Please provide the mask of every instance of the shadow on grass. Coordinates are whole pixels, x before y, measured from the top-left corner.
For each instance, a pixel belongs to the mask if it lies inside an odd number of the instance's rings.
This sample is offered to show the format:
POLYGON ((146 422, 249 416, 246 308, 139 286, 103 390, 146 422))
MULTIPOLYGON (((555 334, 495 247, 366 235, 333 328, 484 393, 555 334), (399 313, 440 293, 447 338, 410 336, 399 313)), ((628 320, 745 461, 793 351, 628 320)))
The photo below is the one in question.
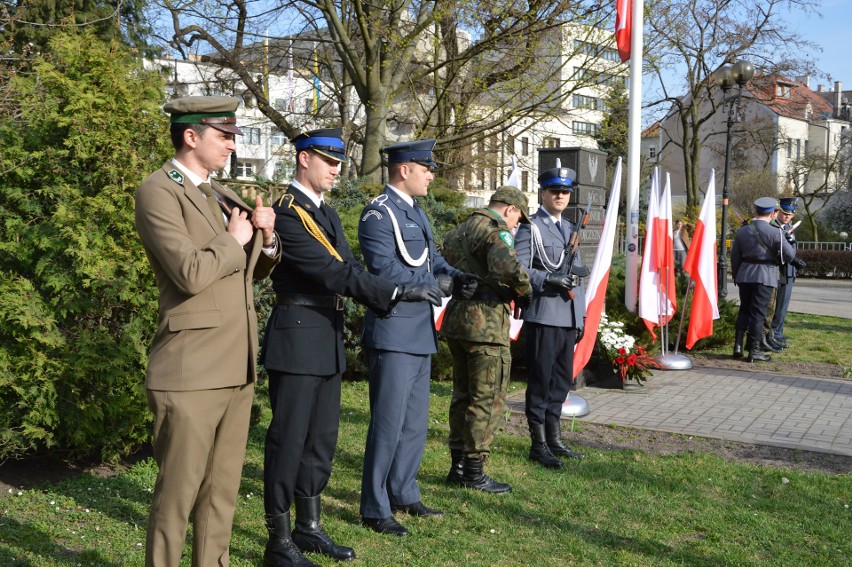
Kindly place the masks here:
POLYGON ((28 554, 41 558, 51 558, 61 565, 77 566, 82 565, 96 565, 104 567, 121 567, 125 563, 115 563, 105 558, 99 550, 95 549, 74 550, 51 541, 51 534, 28 523, 6 518, 3 523, 3 543, 0 543, 0 565, 12 567, 35 565, 39 564, 21 558, 28 554))

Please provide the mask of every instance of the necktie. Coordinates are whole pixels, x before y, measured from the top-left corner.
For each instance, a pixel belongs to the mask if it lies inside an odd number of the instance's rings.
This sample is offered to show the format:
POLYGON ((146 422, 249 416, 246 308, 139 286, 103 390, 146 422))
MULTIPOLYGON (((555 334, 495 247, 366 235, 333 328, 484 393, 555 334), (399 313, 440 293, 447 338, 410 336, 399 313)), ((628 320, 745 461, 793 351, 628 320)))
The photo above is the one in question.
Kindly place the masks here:
POLYGON ((225 227, 221 209, 218 201, 210 184, 205 182, 198 185, 198 188, 205 194, 208 206, 216 221, 219 228, 224 231, 225 227))
POLYGON ((555 223, 556 228, 560 235, 561 236, 564 238, 564 234, 562 229, 561 220, 557 220, 555 223))

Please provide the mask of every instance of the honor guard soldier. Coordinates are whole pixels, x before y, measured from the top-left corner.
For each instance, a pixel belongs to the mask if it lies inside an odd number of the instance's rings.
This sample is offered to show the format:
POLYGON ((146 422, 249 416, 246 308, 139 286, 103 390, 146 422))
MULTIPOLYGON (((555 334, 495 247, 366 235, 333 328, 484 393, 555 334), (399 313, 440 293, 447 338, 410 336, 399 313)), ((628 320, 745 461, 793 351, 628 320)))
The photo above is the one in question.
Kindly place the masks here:
POLYGON ((447 339, 453 359, 453 393, 449 413, 449 445, 453 462, 446 482, 492 493, 511 492, 511 485, 494 480, 483 473, 483 464, 489 454, 495 431, 503 415, 511 368, 510 337, 510 304, 513 300, 525 306, 531 297, 530 277, 522 268, 514 249, 514 239, 511 232, 520 222, 529 223, 527 197, 516 187, 502 186, 492 195, 488 207, 474 211, 467 219, 447 234, 443 248, 445 258, 451 265, 479 277, 479 285, 471 298, 454 297, 448 305, 444 316, 441 332, 447 339))
POLYGON ((532 301, 523 313, 528 375, 525 410, 532 441, 529 458, 549 468, 560 469, 563 463, 556 457, 582 458, 584 454, 573 451, 564 445, 561 436, 561 418, 562 406, 573 383, 573 356, 575 343, 584 328, 585 306, 585 293, 579 282, 579 275, 588 275, 588 271, 577 256, 572 255, 569 244, 576 227, 561 216, 569 203, 576 175, 573 170, 566 168, 553 168, 542 173, 538 179, 541 189, 541 207, 531 218, 531 224, 520 226, 517 233, 516 250, 521 264, 529 274, 533 290, 532 301))
MULTIPOLYGON (((781 267, 774 314, 771 324, 771 339, 780 346, 786 346, 787 338, 783 333, 785 321, 798 269, 806 268, 806 263, 797 257, 781 267)), ((779 205, 780 209, 776 218, 776 222, 783 232, 784 237, 793 248, 797 248, 792 221, 798 206, 798 198, 782 198, 779 205)))
MULTIPOLYGON (((431 369, 431 355, 438 351, 432 304, 427 301, 399 303, 387 314, 368 310, 363 322, 362 343, 368 355, 371 416, 364 456, 360 510, 363 523, 376 532, 404 536, 408 530, 394 519, 393 512, 401 512, 416 516, 443 516, 442 512, 426 507, 422 502, 416 477, 421 461, 427 436, 431 369)), ((389 182, 382 193, 364 208, 359 225, 359 241, 369 272, 398 285, 437 284, 436 277, 442 277, 460 293, 469 297, 476 289, 477 277, 452 268, 437 251, 429 221, 414 199, 426 196, 436 166, 432 156, 435 139, 392 144, 382 150, 387 156, 389 182)))
POLYGON ((145 559, 146 566, 179 566, 189 520, 193 516, 192 566, 228 565, 230 536, 246 446, 256 374, 257 328, 252 281, 267 276, 279 259, 280 251, 274 229, 275 212, 257 196, 253 210, 237 194, 212 180, 211 174, 225 168, 235 147, 235 135, 243 134, 236 124, 237 98, 196 96, 172 100, 163 107, 170 116, 170 133, 176 156, 142 183, 135 199, 135 224, 153 271, 159 292, 159 324, 153 339, 145 384, 149 406, 154 414, 153 449, 159 469, 147 524, 145 559))
POLYGON ((743 340, 746 333, 750 334, 747 361, 767 361, 772 358, 762 350, 763 324, 773 289, 778 286, 778 267, 785 265, 795 258, 795 250, 783 235, 782 230, 769 224, 776 202, 770 197, 761 197, 754 202, 755 217, 752 222, 737 231, 731 250, 731 261, 733 278, 739 289, 740 304, 736 325, 736 333, 733 357, 743 357, 743 340))
POLYGON ((292 139, 296 152, 296 178, 273 207, 277 214, 275 227, 282 244, 282 261, 271 275, 276 301, 265 331, 262 361, 270 376, 269 390, 272 418, 266 437, 264 467, 264 503, 269 537, 264 557, 265 566, 315 565, 301 554, 313 551, 342 561, 355 558, 354 549, 335 544, 320 525, 320 496, 329 479, 338 434, 342 374, 346 360, 343 341, 345 297, 351 297, 379 313, 387 313, 400 301, 441 303, 441 291, 432 283, 401 285, 369 273, 354 259, 337 212, 322 199, 332 187, 339 173, 339 165, 346 160, 341 129, 321 129, 301 134, 292 139), (296 523, 291 533, 290 506, 295 501, 296 523))

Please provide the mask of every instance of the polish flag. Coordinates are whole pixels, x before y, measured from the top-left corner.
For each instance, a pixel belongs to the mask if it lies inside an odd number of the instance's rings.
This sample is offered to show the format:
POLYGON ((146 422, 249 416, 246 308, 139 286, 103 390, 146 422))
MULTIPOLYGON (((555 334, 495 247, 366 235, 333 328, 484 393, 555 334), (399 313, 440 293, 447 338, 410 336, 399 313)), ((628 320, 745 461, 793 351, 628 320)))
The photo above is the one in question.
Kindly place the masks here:
POLYGON ((656 243, 659 233, 655 226, 658 217, 659 195, 659 171, 655 168, 652 178, 650 195, 648 201, 644 247, 640 272, 638 306, 638 315, 642 318, 654 341, 657 337, 653 329, 659 325, 661 317, 660 282, 658 266, 661 262, 658 258, 660 248, 656 243))
POLYGON ((631 51, 632 22, 633 0, 617 0, 616 5, 616 12, 617 12, 615 36, 619 55, 622 62, 626 62, 630 59, 631 51))
POLYGON ((671 199, 670 174, 666 172, 666 181, 660 203, 659 217, 656 227, 660 237, 656 244, 662 248, 658 257, 660 273, 662 277, 661 281, 663 285, 661 292, 664 297, 664 305, 666 301, 670 304, 667 321, 670 320, 676 309, 675 269, 673 249, 673 219, 671 199))
POLYGON ((585 328, 583 336, 576 344, 573 362, 573 377, 576 377, 589 361, 597 337, 601 314, 603 313, 617 226, 621 187, 621 171, 623 166, 619 157, 614 175, 611 193, 607 207, 601 238, 596 253, 595 259, 590 273, 589 284, 586 289, 586 309, 585 328))
POLYGON ((715 170, 711 170, 711 176, 700 214, 683 268, 695 282, 693 300, 685 347, 690 350, 698 340, 713 335, 713 321, 720 318, 718 309, 716 233, 715 196, 715 170))

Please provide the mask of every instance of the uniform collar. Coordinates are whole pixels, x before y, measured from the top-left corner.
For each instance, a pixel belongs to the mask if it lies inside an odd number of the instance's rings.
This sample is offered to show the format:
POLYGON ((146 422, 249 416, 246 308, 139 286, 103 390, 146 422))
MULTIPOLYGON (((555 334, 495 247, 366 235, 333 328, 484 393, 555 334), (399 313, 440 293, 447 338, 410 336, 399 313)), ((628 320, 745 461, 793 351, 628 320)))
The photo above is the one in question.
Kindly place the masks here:
POLYGON ((318 209, 324 201, 322 195, 318 195, 313 191, 307 188, 294 179, 291 183, 291 186, 297 189, 302 192, 318 209))
POLYGON ((413 208, 414 206, 414 201, 412 197, 404 193, 392 185, 387 183, 387 188, 390 189, 400 198, 406 203, 413 208))
POLYGON ((210 183, 210 176, 208 175, 207 179, 204 179, 200 176, 193 172, 184 165, 178 161, 176 157, 171 160, 173 165, 187 178, 188 178, 191 183, 197 187, 202 183, 210 183))

